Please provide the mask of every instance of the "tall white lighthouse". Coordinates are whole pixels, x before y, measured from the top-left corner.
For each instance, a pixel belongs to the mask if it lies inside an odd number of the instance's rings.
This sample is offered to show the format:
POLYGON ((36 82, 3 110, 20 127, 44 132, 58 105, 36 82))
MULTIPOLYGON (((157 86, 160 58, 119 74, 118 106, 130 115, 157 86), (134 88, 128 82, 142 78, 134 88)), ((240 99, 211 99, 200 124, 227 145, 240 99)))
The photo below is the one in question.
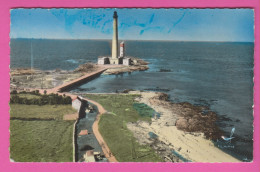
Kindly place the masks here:
POLYGON ((120 52, 117 50, 119 50, 118 37, 118 16, 116 11, 114 11, 113 18, 113 30, 112 47, 112 56, 110 57, 99 57, 98 60, 98 64, 103 65, 107 64, 126 65, 131 65, 132 59, 128 57, 126 57, 125 52, 125 46, 124 42, 121 42, 120 45, 120 52))
POLYGON ((110 63, 113 64, 119 64, 118 53, 118 20, 117 22, 118 16, 116 11, 114 11, 113 18, 113 32, 112 47, 112 58, 110 59, 110 63))

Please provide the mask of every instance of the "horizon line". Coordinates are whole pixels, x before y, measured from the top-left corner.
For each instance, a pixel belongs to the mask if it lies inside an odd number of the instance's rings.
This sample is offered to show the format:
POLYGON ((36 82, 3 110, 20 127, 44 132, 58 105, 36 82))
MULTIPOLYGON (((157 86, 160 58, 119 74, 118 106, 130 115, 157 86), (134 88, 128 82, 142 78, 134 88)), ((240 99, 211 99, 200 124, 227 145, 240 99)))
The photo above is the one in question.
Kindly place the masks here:
MULTIPOLYGON (((228 42, 241 42, 254 43, 255 41, 256 40, 252 41, 213 41, 215 40, 209 41, 193 40, 165 40, 153 39, 155 40, 151 39, 142 39, 144 40, 138 39, 117 39, 120 41, 157 41, 174 42, 217 42, 221 43, 228 42)), ((90 39, 86 38, 21 38, 23 37, 17 38, 11 38, 10 36, 10 39, 28 39, 49 40, 105 40, 110 41, 108 40, 112 41, 112 39, 106 39, 94 38, 90 39)))

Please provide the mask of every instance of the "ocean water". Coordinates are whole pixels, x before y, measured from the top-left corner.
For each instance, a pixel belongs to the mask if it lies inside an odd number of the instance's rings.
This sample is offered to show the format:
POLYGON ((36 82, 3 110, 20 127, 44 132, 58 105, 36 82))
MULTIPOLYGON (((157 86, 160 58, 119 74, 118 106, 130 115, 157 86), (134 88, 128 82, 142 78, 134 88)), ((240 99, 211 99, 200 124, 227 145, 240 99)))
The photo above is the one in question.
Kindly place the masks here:
MULTIPOLYGON (((234 138, 231 146, 227 145, 220 139, 216 144, 222 149, 242 160, 252 160, 253 144, 253 111, 252 107, 253 103, 253 74, 254 62, 253 58, 254 50, 254 43, 243 43, 195 42, 148 41, 125 41, 126 53, 127 55, 141 58, 149 62, 150 69, 146 71, 121 74, 119 75, 102 75, 98 78, 72 90, 72 92, 112 92, 121 91, 125 89, 150 90, 160 90, 170 95, 171 102, 189 102, 195 105, 202 105, 207 106, 218 114, 221 120, 218 123, 221 129, 225 131, 225 136, 229 136, 231 129, 235 128, 234 138), (168 72, 159 72, 163 68, 168 72)), ((78 65, 89 61, 96 62, 98 56, 107 55, 111 55, 111 41, 105 40, 44 40, 12 39, 10 44, 11 48, 11 68, 31 67, 31 43, 33 48, 34 67, 45 70, 57 69, 74 70, 78 65)))
POLYGON ((96 62, 97 56, 109 55, 111 51, 110 45, 110 41, 76 40, 57 40, 35 39, 11 39, 10 45, 11 49, 10 56, 11 60, 10 68, 18 68, 31 67, 31 46, 32 44, 33 58, 33 67, 44 70, 62 69, 67 70, 72 70, 76 68, 79 64, 83 64, 89 61, 96 62))

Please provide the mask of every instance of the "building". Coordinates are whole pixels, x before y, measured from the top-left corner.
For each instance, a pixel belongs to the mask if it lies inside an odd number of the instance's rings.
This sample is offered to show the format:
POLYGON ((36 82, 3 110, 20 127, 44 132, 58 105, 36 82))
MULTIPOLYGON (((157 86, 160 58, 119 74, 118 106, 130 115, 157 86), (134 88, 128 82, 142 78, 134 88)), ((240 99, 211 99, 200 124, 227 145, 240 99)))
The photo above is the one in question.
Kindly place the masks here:
POLYGON ((90 150, 86 151, 86 152, 83 156, 83 157, 86 163, 87 162, 96 162, 95 159, 94 155, 94 151, 93 150, 90 150))
POLYGON ((81 105, 81 101, 77 98, 73 100, 72 101, 72 107, 79 112, 81 105))
POLYGON ((107 57, 99 57, 98 60, 98 64, 100 65, 109 64, 109 58, 107 57))
POLYGON ((127 66, 131 65, 131 59, 129 58, 123 58, 123 65, 127 65, 127 66))

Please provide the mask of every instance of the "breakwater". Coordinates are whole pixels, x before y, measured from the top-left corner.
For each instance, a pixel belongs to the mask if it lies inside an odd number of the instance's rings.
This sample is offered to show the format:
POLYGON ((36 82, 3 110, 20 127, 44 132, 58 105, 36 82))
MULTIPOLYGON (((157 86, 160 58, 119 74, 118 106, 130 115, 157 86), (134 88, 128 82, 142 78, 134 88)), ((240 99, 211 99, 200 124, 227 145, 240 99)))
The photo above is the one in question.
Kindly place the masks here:
POLYGON ((108 69, 105 67, 102 68, 94 72, 89 73, 83 76, 72 81, 66 83, 54 88, 53 90, 52 88, 52 92, 64 92, 70 90, 75 87, 88 82, 89 81, 90 81, 96 78, 100 75, 106 70, 108 69))

